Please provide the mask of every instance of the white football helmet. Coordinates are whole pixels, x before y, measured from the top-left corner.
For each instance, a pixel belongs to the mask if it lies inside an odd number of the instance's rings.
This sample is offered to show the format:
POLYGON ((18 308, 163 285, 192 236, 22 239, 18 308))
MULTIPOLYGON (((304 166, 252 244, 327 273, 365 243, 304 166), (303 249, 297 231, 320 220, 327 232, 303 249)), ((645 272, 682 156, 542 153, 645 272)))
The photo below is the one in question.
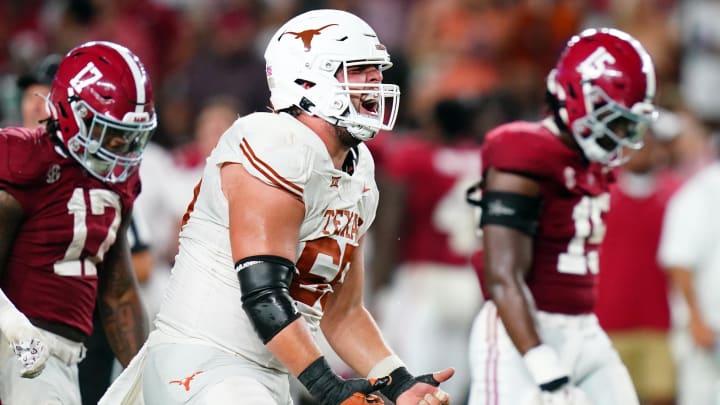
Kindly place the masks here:
POLYGON ((371 139, 381 130, 392 130, 397 116, 400 91, 398 85, 377 83, 347 83, 347 67, 362 65, 375 65, 382 71, 392 67, 389 55, 384 45, 380 43, 375 32, 365 21, 350 13, 338 10, 323 9, 306 12, 291 19, 274 34, 265 52, 266 72, 273 108, 278 111, 295 105, 310 114, 320 117, 334 125, 345 127, 352 136, 363 141, 371 139), (356 110, 350 99, 351 93, 363 96, 363 113, 356 110), (338 70, 343 68, 344 81, 336 78, 338 70))

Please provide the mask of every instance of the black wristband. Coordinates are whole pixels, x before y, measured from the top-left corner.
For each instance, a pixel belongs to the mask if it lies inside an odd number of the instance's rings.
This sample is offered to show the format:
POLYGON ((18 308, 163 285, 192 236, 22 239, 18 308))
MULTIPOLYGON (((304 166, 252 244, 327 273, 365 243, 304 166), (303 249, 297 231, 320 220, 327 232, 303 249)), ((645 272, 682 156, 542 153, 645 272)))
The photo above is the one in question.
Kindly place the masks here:
POLYGON ((345 380, 335 374, 323 356, 321 356, 310 364, 307 368, 300 373, 298 379, 307 389, 316 401, 317 400, 322 405, 337 405, 344 402, 349 398, 360 394, 365 397, 365 403, 374 403, 375 397, 369 397, 366 395, 383 388, 388 384, 390 378, 386 377, 375 380, 371 383, 369 380, 360 378, 345 380))
POLYGON ((570 381, 568 376, 564 376, 546 383, 540 384, 539 387, 541 390, 551 392, 556 390, 569 383, 569 381, 570 381))
POLYGON ((326 397, 328 392, 335 386, 342 383, 342 379, 335 374, 326 360, 323 355, 310 364, 309 366, 298 375, 298 379, 308 390, 313 397, 320 400, 326 397))
POLYGON ((381 391, 386 397, 396 403, 398 397, 404 392, 412 387, 417 382, 412 374, 411 375, 405 367, 399 367, 390 373, 391 380, 389 385, 381 390, 381 391))

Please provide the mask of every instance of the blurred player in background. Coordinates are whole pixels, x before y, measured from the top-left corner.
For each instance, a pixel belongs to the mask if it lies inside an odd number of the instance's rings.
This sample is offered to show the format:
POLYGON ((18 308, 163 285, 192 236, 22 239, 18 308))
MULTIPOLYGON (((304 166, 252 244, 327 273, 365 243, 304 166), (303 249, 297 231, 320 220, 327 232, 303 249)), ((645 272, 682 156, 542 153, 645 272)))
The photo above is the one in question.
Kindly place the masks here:
MULTIPOLYGON (((690 177, 672 197, 665 213, 658 255, 660 263, 669 273, 672 283, 680 295, 680 305, 674 306, 672 310, 686 310, 685 313, 675 313, 675 318, 679 332, 675 347, 678 352, 678 399, 678 405, 715 405, 720 403, 720 310, 720 296, 717 291, 720 286, 720 217, 717 212, 720 201, 720 164, 717 160, 690 177)), ((720 135, 716 132, 713 136, 717 139, 720 135)))
POLYGON ((127 235, 133 203, 141 188, 137 173, 143 149, 156 126, 150 81, 140 60, 128 49, 110 42, 90 42, 71 50, 60 62, 46 101, 50 116, 44 120, 45 127, 7 128, 0 132, 0 211, 0 331, 0 398, 5 405, 58 401, 64 404, 80 404, 77 363, 83 358, 85 350, 83 343, 92 332, 92 316, 96 301, 112 348, 123 365, 127 364, 147 337, 147 326, 130 260, 127 235))
POLYGON ((668 110, 660 110, 658 118, 651 126, 645 137, 644 146, 619 170, 617 182, 611 186, 611 208, 606 217, 607 232, 599 251, 600 268, 598 294, 595 310, 601 326, 608 334, 630 374, 642 405, 673 405, 675 396, 675 364, 670 345, 671 318, 667 274, 661 269, 657 256, 663 217, 668 201, 680 184, 680 178, 668 169, 671 142, 679 136, 682 126, 678 115, 668 110))
POLYGON ((47 56, 34 65, 31 71, 18 77, 17 84, 20 94, 20 107, 23 127, 30 128, 41 127, 45 125, 43 120, 47 119, 46 97, 50 91, 51 85, 61 59, 60 55, 52 54, 47 56))
POLYGON ((475 321, 470 346, 473 381, 470 403, 509 405, 556 404, 633 405, 638 401, 629 375, 593 313, 598 275, 598 247, 605 233, 604 217, 610 206, 609 185, 613 178, 612 168, 626 162, 630 151, 642 148, 643 133, 656 114, 654 107, 655 80, 653 63, 641 44, 622 31, 602 28, 587 30, 571 38, 547 80, 548 102, 553 115, 539 122, 516 122, 497 127, 486 136, 482 147, 481 222, 484 249, 473 257, 485 295, 488 299, 475 321))
POLYGON ((475 181, 480 170, 480 146, 471 133, 472 112, 469 104, 457 99, 446 99, 437 103, 422 132, 385 140, 383 149, 384 163, 380 169, 379 184, 381 196, 377 220, 372 231, 373 250, 371 267, 372 271, 373 292, 384 291, 376 296, 379 323, 385 338, 412 369, 433 370, 451 363, 457 372, 444 388, 458 404, 466 401, 469 387, 468 338, 472 321, 479 308, 480 296, 475 274, 467 258, 478 246, 473 208, 465 203, 465 190, 475 181), (443 350, 428 352, 427 347, 444 347, 443 350))
POLYGON ((437 385, 451 377, 452 368, 415 378, 384 342, 363 301, 363 238, 374 219, 378 199, 373 159, 363 142, 372 139, 380 129, 391 130, 397 113, 399 87, 382 83, 383 71, 391 66, 389 55, 370 26, 352 14, 336 10, 313 10, 291 19, 274 34, 266 50, 266 70, 274 112, 254 113, 240 118, 223 134, 207 163, 185 219, 180 238, 180 249, 165 298, 146 346, 108 390, 100 404, 134 403, 143 397, 147 404, 290 404, 289 375, 294 375, 323 405, 378 403, 379 397, 367 395, 381 388, 383 394, 398 404, 448 404, 449 398, 437 385), (363 378, 343 380, 332 370, 311 335, 320 329, 338 355, 363 378))

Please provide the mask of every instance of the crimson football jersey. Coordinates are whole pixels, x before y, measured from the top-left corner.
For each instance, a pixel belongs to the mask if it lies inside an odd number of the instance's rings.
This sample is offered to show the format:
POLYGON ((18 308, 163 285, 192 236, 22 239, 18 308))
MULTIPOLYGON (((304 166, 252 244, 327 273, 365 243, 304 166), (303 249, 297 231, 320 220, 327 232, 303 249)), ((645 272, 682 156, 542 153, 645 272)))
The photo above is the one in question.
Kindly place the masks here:
POLYGON ((595 312, 603 329, 609 331, 619 331, 641 327, 667 331, 671 327, 667 274, 658 263, 657 254, 666 206, 669 200, 681 183, 680 179, 669 173, 659 175, 655 178, 656 186, 651 194, 644 196, 633 196, 617 184, 611 187, 611 210, 607 218, 607 234, 603 242, 600 257, 600 272, 597 304, 595 312))
POLYGON ((136 171, 124 184, 106 184, 92 176, 60 147, 43 129, 7 128, 0 131, 0 188, 11 194, 22 206, 24 215, 0 282, 0 286, 16 307, 28 317, 61 323, 74 327, 89 335, 92 330, 92 316, 97 292, 97 276, 103 256, 115 240, 121 219, 130 212, 133 203, 140 190, 140 182, 136 171))
POLYGON ((406 202, 403 234, 399 241, 400 247, 399 258, 402 262, 413 263, 440 263, 459 266, 468 264, 467 256, 477 247, 474 229, 466 226, 473 217, 473 210, 465 202, 465 191, 477 177, 477 173, 480 169, 480 145, 469 142, 447 145, 430 142, 414 135, 389 142, 383 154, 386 173, 406 188, 406 202))
MULTIPOLYGON (((551 129, 554 125, 550 121, 538 122, 515 122, 498 127, 486 136, 482 149, 483 174, 490 168, 527 177, 539 183, 542 200, 537 232, 533 240, 533 261, 525 280, 532 293, 539 310, 558 313, 575 314, 592 312, 596 297, 597 279, 599 270, 598 248, 605 234, 604 217, 609 208, 609 185, 614 179, 613 173, 606 167, 596 163, 590 163, 578 152, 565 145, 551 129)), ((482 260, 472 260, 483 284, 482 260)))

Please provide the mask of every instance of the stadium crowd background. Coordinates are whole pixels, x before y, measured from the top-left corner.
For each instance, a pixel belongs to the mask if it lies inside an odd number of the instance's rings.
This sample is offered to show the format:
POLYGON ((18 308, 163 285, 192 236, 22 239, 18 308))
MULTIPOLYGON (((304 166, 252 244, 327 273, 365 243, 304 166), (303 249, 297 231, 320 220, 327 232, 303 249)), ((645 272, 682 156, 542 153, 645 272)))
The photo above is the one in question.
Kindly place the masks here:
MULTIPOLYGON (((658 103, 667 119, 659 121, 652 132, 664 146, 655 167, 672 173, 674 181, 684 181, 715 158, 715 135, 720 126, 720 22, 720 3, 710 0, 304 0, 5 0, 0 3, 0 122, 5 126, 20 124, 20 94, 16 78, 28 73, 49 54, 62 54, 86 40, 111 40, 129 47, 143 60, 153 80, 159 127, 141 169, 144 190, 138 204, 149 225, 156 269, 144 284, 149 313, 155 311, 176 250, 177 227, 205 159, 217 138, 236 116, 269 109, 262 53, 269 36, 289 17, 313 8, 336 8, 352 11, 373 26, 388 49, 396 66, 385 74, 385 82, 399 84, 403 93, 398 124, 391 138, 425 137, 440 101, 454 100, 459 106, 466 127, 460 131, 465 139, 480 143, 485 132, 497 124, 517 119, 536 119, 543 111, 544 79, 569 36, 588 26, 609 26, 622 29, 640 40, 654 59, 658 80, 658 103)), ((384 157, 393 144, 386 133, 371 142, 381 177, 384 157)), ((629 302, 624 288, 602 290, 601 304, 629 302)), ((682 307, 671 299, 657 307, 659 317, 667 317, 667 306, 682 307)), ((374 275, 372 294, 392 277, 374 275)), ((613 276, 613 283, 637 283, 631 275, 613 276)), ((637 256, 630 250, 626 257, 614 261, 633 264, 637 256)), ((647 291, 638 288, 633 299, 642 300, 647 291)), ((650 243, 652 258, 658 244, 650 243)), ((646 326, 631 322, 629 328, 646 326)), ((658 239, 657 230, 648 237, 658 239)))
MULTIPOLYGON (((681 65, 697 45, 712 48, 712 32, 685 32, 693 28, 681 26, 680 6, 704 2, 663 0, 448 0, 444 1, 420 0, 282 0, 72 0, 54 1, 32 0, 7 0, 0 5, 0 72, 6 79, 3 86, 2 123, 11 124, 19 120, 12 75, 26 72, 43 56, 50 53, 64 53, 76 44, 92 39, 112 40, 128 46, 144 61, 153 80, 162 124, 154 140, 170 149, 192 141, 193 119, 202 105, 211 97, 224 94, 237 98, 241 112, 266 109, 268 92, 265 85, 262 55, 267 38, 288 17, 308 9, 325 7, 345 9, 360 15, 374 27, 391 52, 396 65, 388 74, 387 81, 400 83, 403 92, 403 105, 399 129, 412 127, 427 113, 434 100, 443 97, 495 100, 495 108, 484 119, 500 121, 510 118, 536 116, 543 97, 543 79, 568 37, 585 26, 613 26, 629 32, 643 43, 655 61, 660 83, 660 104, 675 107, 684 104, 679 94, 681 65)), ((480 120, 478 134, 489 125, 487 121, 480 120)))

